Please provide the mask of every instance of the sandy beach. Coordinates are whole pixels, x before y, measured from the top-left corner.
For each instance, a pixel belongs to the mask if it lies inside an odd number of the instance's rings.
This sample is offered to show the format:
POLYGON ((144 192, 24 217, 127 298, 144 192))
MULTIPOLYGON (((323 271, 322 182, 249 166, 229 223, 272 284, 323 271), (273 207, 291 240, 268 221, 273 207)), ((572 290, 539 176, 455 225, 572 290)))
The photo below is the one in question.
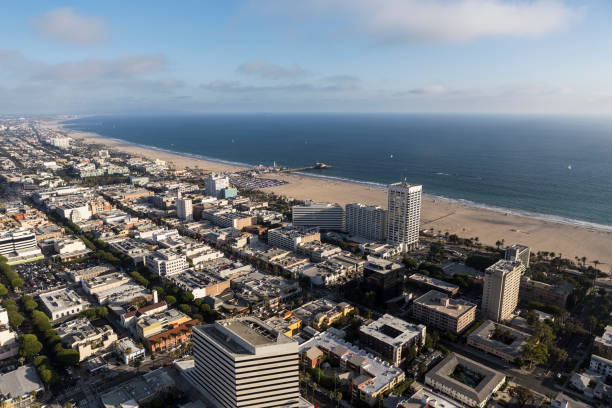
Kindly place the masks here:
MULTIPOLYGON (((494 245, 496 241, 504 239, 506 244, 519 243, 530 246, 533 252, 540 251, 552 251, 566 258, 587 257, 588 261, 598 260, 601 264, 599 268, 608 273, 612 265, 612 231, 603 230, 492 211, 445 200, 431 198, 426 196, 423 200, 421 228, 456 234, 462 237, 478 237, 483 244, 494 245)), ((286 180, 290 184, 264 189, 288 197, 343 204, 354 202, 379 205, 386 209, 386 191, 382 189, 351 183, 304 176, 296 174, 272 174, 267 177, 286 180)), ((96 134, 67 131, 71 137, 82 140, 87 143, 104 145, 109 148, 152 159, 160 159, 172 163, 177 168, 198 168, 216 172, 235 170, 239 167, 198 159, 185 157, 179 155, 131 145, 115 140, 104 138, 96 134)), ((45 122, 45 126, 58 128, 57 122, 45 122)), ((427 185, 423 191, 427 194, 427 185)))

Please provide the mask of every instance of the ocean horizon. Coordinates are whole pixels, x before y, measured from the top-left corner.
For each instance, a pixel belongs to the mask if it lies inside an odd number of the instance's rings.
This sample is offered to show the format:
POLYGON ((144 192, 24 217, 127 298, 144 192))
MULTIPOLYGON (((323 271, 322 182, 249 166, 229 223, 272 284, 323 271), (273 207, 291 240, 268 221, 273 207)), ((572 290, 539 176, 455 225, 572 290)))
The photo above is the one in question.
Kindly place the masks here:
POLYGON ((89 132, 130 144, 200 159, 239 166, 270 165, 274 162, 292 168, 308 166, 318 162, 330 164, 331 168, 297 173, 302 175, 381 187, 406 178, 410 183, 422 184, 427 196, 499 212, 612 231, 612 119, 604 117, 559 117, 555 116, 396 114, 215 114, 209 115, 144 116, 92 116, 63 121, 62 126, 70 130, 89 132))

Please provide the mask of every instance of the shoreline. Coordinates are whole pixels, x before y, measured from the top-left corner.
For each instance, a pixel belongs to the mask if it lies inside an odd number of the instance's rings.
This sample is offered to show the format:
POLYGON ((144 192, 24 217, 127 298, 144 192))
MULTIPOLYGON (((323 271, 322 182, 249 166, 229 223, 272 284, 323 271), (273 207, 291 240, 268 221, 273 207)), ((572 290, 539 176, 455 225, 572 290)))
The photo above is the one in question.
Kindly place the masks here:
MULTIPOLYGON (((504 239, 506 245, 517 242, 529 245, 533 251, 551 251, 569 258, 586 256, 590 260, 598 259, 601 264, 612 264, 612 227, 591 222, 571 219, 559 216, 526 212, 433 195, 423 194, 421 229, 453 233, 465 238, 478 237, 481 243, 493 246, 496 241, 504 239)), ((316 201, 336 202, 342 205, 352 202, 361 202, 386 208, 386 188, 377 183, 308 174, 299 171, 296 173, 269 173, 261 177, 284 180, 290 184, 267 188, 261 190, 299 199, 312 199, 316 201)), ((77 131, 65 128, 57 121, 42 121, 43 125, 60 130, 85 143, 103 145, 116 150, 153 159, 161 159, 172 163, 178 168, 192 167, 201 168, 215 172, 242 170, 253 166, 243 163, 238 163, 211 158, 200 155, 170 151, 166 149, 132 143, 119 139, 105 137, 94 133, 77 131)))

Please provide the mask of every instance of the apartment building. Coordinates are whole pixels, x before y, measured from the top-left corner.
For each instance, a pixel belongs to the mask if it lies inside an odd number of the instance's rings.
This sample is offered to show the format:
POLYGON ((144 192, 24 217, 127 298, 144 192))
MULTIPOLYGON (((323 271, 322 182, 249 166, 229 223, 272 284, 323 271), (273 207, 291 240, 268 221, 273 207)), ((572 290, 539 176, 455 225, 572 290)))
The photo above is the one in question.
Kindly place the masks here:
POLYGON ((346 205, 345 209, 346 225, 346 230, 349 235, 380 242, 386 240, 387 228, 387 211, 379 206, 370 206, 359 203, 351 203, 346 205))
POLYGON ((454 333, 460 333, 476 320, 476 305, 467 301, 460 299, 450 299, 447 294, 437 291, 431 290, 414 301, 412 311, 414 317, 428 326, 434 327, 438 329, 454 333))
POLYGON ((421 208, 422 185, 411 185, 405 182, 396 183, 389 185, 388 192, 388 205, 387 238, 388 242, 396 246, 400 247, 403 252, 407 251, 418 246, 421 208))
POLYGON ((518 303, 519 293, 522 273, 525 271, 525 266, 519 261, 514 261, 500 260, 485 270, 483 290, 482 309, 484 315, 491 320, 497 322, 501 322, 508 319, 514 312, 518 303))

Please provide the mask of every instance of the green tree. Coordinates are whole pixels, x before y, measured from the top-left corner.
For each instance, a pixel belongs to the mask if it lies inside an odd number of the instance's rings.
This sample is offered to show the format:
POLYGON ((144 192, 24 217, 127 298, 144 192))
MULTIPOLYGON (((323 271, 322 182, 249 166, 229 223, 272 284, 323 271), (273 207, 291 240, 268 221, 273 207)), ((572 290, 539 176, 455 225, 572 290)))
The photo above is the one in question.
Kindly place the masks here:
POLYGON ((8 294, 8 290, 4 284, 0 283, 0 296, 4 296, 8 294))
POLYGON ((43 346, 36 336, 32 334, 24 334, 20 336, 20 342, 19 355, 23 357, 31 357, 37 355, 41 351, 43 346))
POLYGON ((68 349, 64 349, 58 353, 57 352, 56 358, 59 363, 66 367, 71 366, 75 366, 79 363, 80 357, 79 352, 76 350, 68 349))
POLYGON ((177 301, 176 297, 169 295, 164 298, 164 299, 168 305, 172 305, 176 303, 177 301))
POLYGON ((6 313, 8 314, 9 322, 12 328, 16 329, 19 328, 24 321, 25 319, 21 314, 16 311, 12 310, 10 310, 6 313))

